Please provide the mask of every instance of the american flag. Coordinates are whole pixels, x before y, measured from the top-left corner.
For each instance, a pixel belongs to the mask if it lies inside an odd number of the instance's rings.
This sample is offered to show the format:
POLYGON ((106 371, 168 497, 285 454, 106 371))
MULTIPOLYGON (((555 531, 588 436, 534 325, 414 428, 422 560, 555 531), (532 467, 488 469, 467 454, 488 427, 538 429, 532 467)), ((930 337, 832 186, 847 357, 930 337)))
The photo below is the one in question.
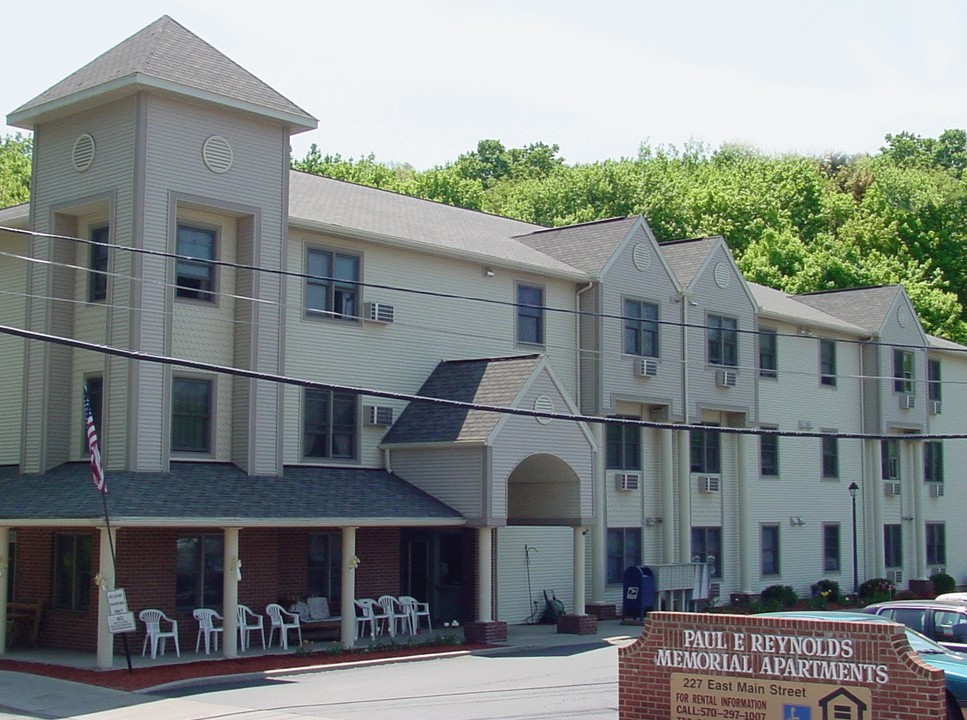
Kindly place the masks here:
POLYGON ((91 407, 87 391, 85 388, 84 395, 84 410, 86 426, 87 441, 90 454, 90 463, 91 467, 93 484, 102 493, 107 493, 107 487, 100 458, 98 439, 91 407))

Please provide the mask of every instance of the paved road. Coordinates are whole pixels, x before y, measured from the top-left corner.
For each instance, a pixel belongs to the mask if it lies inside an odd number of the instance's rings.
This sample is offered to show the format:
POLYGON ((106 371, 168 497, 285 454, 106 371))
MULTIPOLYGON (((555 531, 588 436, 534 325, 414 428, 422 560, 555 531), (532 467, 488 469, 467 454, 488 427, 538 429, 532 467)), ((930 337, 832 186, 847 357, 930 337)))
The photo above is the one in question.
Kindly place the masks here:
POLYGON ((253 680, 198 686, 142 695, 122 694, 125 706, 73 707, 64 713, 60 707, 38 715, 0 714, 0 718, 50 717, 113 720, 121 718, 157 718, 167 720, 350 720, 371 720, 536 720, 555 718, 586 718, 590 720, 617 720, 617 650, 614 646, 585 644, 486 656, 474 656, 289 675, 269 680, 253 680))

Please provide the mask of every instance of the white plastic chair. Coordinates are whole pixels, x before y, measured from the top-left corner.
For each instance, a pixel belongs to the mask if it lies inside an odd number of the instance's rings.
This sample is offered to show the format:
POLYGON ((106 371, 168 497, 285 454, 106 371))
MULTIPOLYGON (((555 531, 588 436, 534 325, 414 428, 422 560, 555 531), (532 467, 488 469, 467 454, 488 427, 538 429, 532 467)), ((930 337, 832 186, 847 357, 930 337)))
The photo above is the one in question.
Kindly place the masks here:
POLYGON ((370 636, 374 639, 382 632, 383 626, 383 622, 387 617, 382 608, 375 600, 369 599, 356 599, 354 602, 358 610, 356 620, 356 627, 355 638, 361 637, 368 623, 370 630, 370 636))
POLYGON ((269 615, 271 623, 268 646, 271 647, 275 631, 278 629, 280 633, 280 644, 283 649, 288 649, 288 630, 297 630, 300 647, 302 643, 302 635, 299 615, 286 610, 280 605, 276 603, 272 603, 266 606, 266 613, 269 615))
POLYGON ((152 659, 156 658, 160 640, 161 654, 165 654, 167 638, 173 638, 176 650, 176 656, 180 657, 180 650, 178 636, 178 624, 176 620, 170 618, 159 609, 144 609, 139 614, 140 620, 145 623, 146 633, 143 645, 142 656, 146 652, 149 641, 151 645, 151 655, 152 659), (160 628, 162 620, 170 624, 170 630, 164 631, 160 628))
POLYGON ((382 595, 377 600, 383 611, 391 637, 395 637, 397 632, 405 633, 409 626, 412 635, 414 633, 410 614, 405 606, 396 598, 390 595, 382 595))
POLYGON ((400 596, 399 601, 408 609, 411 619, 412 626, 414 634, 419 630, 421 617, 425 617, 427 621, 428 630, 432 631, 432 625, 429 607, 429 603, 417 601, 413 596, 400 596))
POLYGON ((250 646, 249 633, 256 630, 260 631, 263 649, 266 649, 263 617, 255 613, 245 605, 238 605, 237 614, 241 650, 245 650, 250 646))
POLYGON ((217 654, 218 650, 218 639, 223 630, 223 626, 215 626, 215 620, 222 622, 222 616, 214 610, 206 608, 198 608, 193 611, 193 617, 197 620, 199 625, 198 634, 196 638, 196 644, 195 653, 199 651, 200 642, 204 637, 205 653, 207 656, 212 648, 217 654))

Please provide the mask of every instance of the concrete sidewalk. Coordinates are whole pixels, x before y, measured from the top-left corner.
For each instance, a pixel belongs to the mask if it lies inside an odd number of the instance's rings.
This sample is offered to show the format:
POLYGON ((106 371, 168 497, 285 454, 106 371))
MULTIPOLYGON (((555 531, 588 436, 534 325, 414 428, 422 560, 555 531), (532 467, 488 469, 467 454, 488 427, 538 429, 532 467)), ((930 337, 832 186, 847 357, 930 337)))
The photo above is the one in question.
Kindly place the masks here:
MULTIPOLYGON (((0 671, 0 720, 18 720, 24 718, 71 718, 155 702, 159 697, 151 695, 152 687, 135 692, 122 691, 19 672, 0 671)), ((508 626, 508 643, 474 651, 470 654, 500 655, 505 654, 556 654, 604 644, 627 645, 641 634, 641 626, 623 625, 618 621, 602 621, 594 635, 558 634, 554 625, 520 625, 508 626)), ((171 718, 204 717, 204 709, 195 703, 179 712, 175 702, 166 706, 163 716, 156 713, 160 708, 154 707, 150 713, 160 719, 171 718)), ((207 685, 236 682, 242 679, 261 677, 264 673, 248 673, 244 675, 223 675, 202 680, 197 678, 180 684, 188 685, 203 682, 207 685)), ((55 659, 53 653, 29 652, 30 660, 83 666, 77 662, 89 663, 89 659, 81 660, 64 655, 55 659), (71 658, 75 663, 63 663, 71 658)), ((289 671, 272 671, 272 677, 291 672, 318 672, 346 667, 340 663, 310 668, 296 668, 289 671)), ((28 659, 20 653, 10 653, 7 658, 28 659)), ((400 662, 397 658, 370 662, 400 662)), ((139 711, 131 710, 132 716, 139 711)), ((183 702, 192 702, 186 697, 183 702)))

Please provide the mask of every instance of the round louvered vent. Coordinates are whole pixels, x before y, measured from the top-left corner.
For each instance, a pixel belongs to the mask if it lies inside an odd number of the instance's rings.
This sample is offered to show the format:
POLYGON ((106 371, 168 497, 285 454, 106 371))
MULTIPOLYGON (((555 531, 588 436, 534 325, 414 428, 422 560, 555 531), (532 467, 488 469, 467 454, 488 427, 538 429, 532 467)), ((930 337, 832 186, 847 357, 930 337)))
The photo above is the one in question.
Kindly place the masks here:
POLYGON ((77 138, 73 146, 72 153, 72 161, 75 168, 78 172, 84 172, 90 167, 93 161, 95 153, 95 143, 93 137, 89 134, 85 133, 77 138))
POLYGON ((211 136, 204 142, 203 149, 203 158, 206 166, 214 173, 221 174, 226 172, 231 169, 233 162, 233 152, 231 146, 227 140, 220 136, 211 136))
POLYGON ((713 277, 715 282, 719 287, 724 289, 729 286, 731 275, 728 266, 724 263, 719 263, 715 265, 713 277))
POLYGON ((637 270, 644 272, 650 267, 651 259, 651 254, 647 245, 642 244, 638 244, 634 247, 632 257, 633 263, 637 270))
POLYGON ((903 307, 897 309, 897 322, 900 327, 906 327, 908 321, 908 317, 903 307))
MULTIPOLYGON (((548 413, 554 413, 554 404, 550 397, 542 394, 535 399, 534 408, 535 412, 548 413)), ((541 417, 537 417, 536 420, 541 424, 548 424, 551 422, 551 418, 541 417)))

